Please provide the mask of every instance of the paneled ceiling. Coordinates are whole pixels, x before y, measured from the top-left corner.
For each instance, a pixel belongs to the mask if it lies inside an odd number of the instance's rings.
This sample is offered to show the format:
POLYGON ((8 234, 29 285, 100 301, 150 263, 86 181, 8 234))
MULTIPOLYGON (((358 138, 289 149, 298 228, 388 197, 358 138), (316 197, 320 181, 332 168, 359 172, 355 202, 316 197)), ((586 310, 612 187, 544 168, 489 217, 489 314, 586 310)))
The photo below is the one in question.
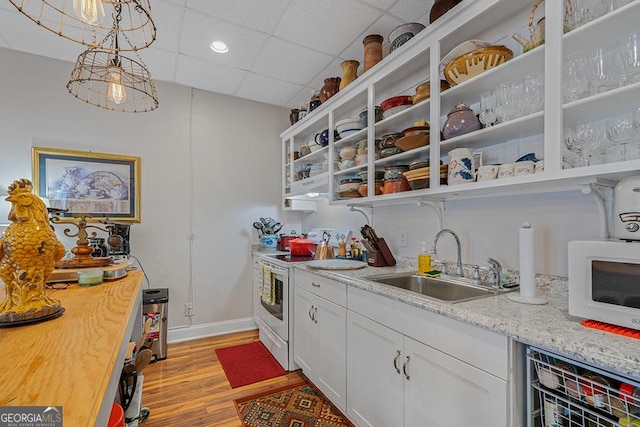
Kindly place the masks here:
MULTIPOLYGON (((363 50, 362 39, 368 34, 382 34, 385 38, 385 46, 389 44, 388 35, 395 27, 408 22, 419 22, 427 26, 432 0, 150 0, 152 16, 157 28, 157 40, 149 47, 138 52, 155 80, 172 82, 205 90, 290 108, 298 107, 302 101, 308 101, 311 91, 322 87, 324 77, 341 76, 340 62, 349 58, 362 62, 363 50), (216 54, 208 47, 214 39, 224 40, 230 48, 228 54, 216 54)), ((84 50, 82 45, 69 41, 39 27, 22 14, 8 1, 0 0, 0 47, 70 62, 69 73, 78 55, 84 50)))

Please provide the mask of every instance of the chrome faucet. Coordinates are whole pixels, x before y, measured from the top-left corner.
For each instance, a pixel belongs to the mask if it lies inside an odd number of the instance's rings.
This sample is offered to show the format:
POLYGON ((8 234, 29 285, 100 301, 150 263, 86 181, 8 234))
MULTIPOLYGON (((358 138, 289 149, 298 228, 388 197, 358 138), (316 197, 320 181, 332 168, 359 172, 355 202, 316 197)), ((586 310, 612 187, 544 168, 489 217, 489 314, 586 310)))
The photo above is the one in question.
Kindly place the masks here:
POLYGON ((456 269, 454 275, 462 277, 463 273, 461 257, 461 244, 459 238, 455 232, 450 229, 441 229, 436 235, 433 241, 432 249, 432 253, 436 255, 436 246, 438 241, 440 237, 443 233, 447 233, 451 234, 454 238, 456 242, 457 246, 457 262, 456 269))
POLYGON ((500 263, 500 262, 495 259, 491 258, 489 258, 487 262, 490 264, 490 268, 493 274, 494 279, 495 281, 494 286, 497 288, 501 288, 501 273, 502 267, 500 263))

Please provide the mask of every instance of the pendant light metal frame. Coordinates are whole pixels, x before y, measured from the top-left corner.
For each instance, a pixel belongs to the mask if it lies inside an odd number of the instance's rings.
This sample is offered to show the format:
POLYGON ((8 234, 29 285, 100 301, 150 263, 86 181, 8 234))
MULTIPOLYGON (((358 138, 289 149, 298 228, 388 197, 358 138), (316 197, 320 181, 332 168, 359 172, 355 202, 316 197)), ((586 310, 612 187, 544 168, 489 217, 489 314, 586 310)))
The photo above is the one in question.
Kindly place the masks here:
POLYGON ((109 110, 124 112, 148 112, 156 109, 159 105, 157 93, 149 72, 136 51, 138 61, 123 55, 120 40, 121 35, 130 46, 130 41, 126 33, 119 32, 120 16, 121 8, 116 5, 113 20, 113 27, 105 39, 100 44, 99 48, 90 48, 78 56, 66 88, 72 95, 90 104, 109 110), (113 69, 118 70, 120 83, 126 93, 126 100, 119 103, 109 97, 109 89, 113 81, 113 69))
MULTIPOLYGON (((9 0, 10 3, 31 20, 40 26, 62 37, 89 47, 105 49, 99 42, 107 38, 113 29, 112 25, 101 24, 91 25, 86 23, 75 14, 73 7, 73 0, 9 0)), ((149 46, 156 40, 156 28, 151 16, 150 0, 97 0, 102 2, 105 13, 105 22, 115 19, 117 8, 121 9, 120 15, 119 32, 127 37, 131 45, 118 50, 122 51, 135 51, 149 46)))

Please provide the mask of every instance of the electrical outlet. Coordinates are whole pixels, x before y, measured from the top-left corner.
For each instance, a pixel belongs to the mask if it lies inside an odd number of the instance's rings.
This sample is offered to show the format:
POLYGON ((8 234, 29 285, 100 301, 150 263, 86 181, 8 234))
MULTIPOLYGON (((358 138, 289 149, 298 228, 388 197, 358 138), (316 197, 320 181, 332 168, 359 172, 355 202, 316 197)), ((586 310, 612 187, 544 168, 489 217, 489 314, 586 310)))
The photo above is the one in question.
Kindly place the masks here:
POLYGON ((191 303, 185 303, 185 307, 184 312, 185 312, 185 316, 193 316, 193 304, 191 303))
POLYGON ((402 247, 407 247, 408 243, 407 242, 407 235, 406 231, 400 231, 398 232, 399 238, 399 246, 402 247))

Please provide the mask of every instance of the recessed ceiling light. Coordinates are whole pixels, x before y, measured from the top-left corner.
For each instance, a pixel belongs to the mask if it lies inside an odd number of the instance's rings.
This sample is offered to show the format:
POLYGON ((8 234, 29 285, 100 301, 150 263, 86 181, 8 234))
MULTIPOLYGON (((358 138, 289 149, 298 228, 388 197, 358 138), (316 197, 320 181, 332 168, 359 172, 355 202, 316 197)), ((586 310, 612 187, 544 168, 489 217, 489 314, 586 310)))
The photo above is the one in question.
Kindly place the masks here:
POLYGON ((220 41, 213 41, 210 46, 210 47, 214 52, 219 53, 227 53, 229 49, 228 47, 224 42, 220 41))

